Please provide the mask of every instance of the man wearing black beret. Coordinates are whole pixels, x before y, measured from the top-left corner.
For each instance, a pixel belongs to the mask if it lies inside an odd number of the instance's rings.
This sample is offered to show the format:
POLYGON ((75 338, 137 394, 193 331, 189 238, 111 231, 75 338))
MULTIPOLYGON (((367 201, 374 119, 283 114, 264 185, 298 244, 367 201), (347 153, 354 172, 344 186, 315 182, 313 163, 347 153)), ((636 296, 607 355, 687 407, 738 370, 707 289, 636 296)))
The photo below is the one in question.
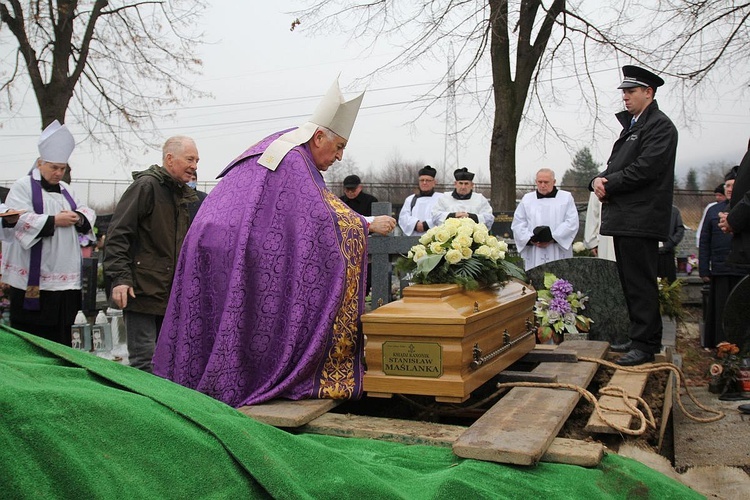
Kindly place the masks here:
POLYGON ((672 209, 675 161, 678 133, 670 119, 660 110, 654 97, 657 88, 664 84, 664 80, 646 69, 634 66, 623 66, 623 82, 617 87, 622 90, 626 110, 615 115, 624 128, 615 142, 605 170, 591 181, 590 188, 602 202, 601 234, 613 236, 618 270, 630 317, 629 341, 624 344, 611 346, 613 350, 626 353, 616 361, 623 366, 634 366, 652 361, 661 348, 662 328, 657 280, 658 242, 668 240, 672 209))
POLYGON ((398 222, 403 232, 407 236, 418 236, 424 234, 432 225, 431 211, 435 203, 442 193, 435 192, 435 182, 436 170, 428 165, 418 170, 418 192, 407 197, 400 212, 398 222))
POLYGON ((339 198, 355 212, 367 217, 372 216, 372 204, 379 201, 377 198, 363 191, 363 188, 360 177, 356 175, 349 175, 343 180, 344 194, 339 198))
POLYGON ((485 224, 489 230, 494 222, 494 216, 490 203, 483 195, 473 192, 474 185, 473 180, 475 174, 464 167, 454 171, 455 187, 452 193, 447 193, 438 199, 432 210, 432 217, 434 225, 443 224, 447 218, 471 218, 475 222, 485 224))

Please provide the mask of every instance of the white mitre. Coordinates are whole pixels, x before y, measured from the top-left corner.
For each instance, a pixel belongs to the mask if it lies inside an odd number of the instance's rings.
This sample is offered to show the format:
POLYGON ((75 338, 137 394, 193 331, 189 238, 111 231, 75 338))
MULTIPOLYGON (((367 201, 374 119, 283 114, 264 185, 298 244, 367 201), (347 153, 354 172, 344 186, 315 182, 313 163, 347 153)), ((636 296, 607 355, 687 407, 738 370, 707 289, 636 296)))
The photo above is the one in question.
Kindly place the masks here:
POLYGON ((307 142, 313 135, 316 129, 321 126, 326 128, 348 141, 363 98, 364 92, 357 97, 349 101, 345 101, 336 79, 308 121, 298 128, 282 135, 271 143, 259 159, 258 163, 271 170, 275 170, 289 151, 296 146, 307 142))
POLYGON ((43 161, 63 164, 67 163, 75 147, 75 141, 71 133, 66 126, 59 123, 56 119, 44 129, 38 141, 38 149, 40 157, 43 161))

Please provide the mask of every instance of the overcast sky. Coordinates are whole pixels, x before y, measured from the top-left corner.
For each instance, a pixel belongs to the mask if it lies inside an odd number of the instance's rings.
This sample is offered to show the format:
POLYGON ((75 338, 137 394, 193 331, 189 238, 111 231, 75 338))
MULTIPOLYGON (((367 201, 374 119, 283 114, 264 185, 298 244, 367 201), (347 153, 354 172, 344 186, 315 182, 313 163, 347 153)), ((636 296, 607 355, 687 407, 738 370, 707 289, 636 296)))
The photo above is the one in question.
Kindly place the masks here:
MULTIPOLYGON (((214 99, 185 103, 174 120, 163 122, 157 138, 183 133, 195 137, 200 153, 199 175, 202 180, 213 178, 237 155, 268 134, 303 123, 338 74, 347 99, 364 90, 364 84, 352 84, 398 53, 395 46, 377 46, 369 51, 343 36, 317 37, 290 28, 293 16, 283 13, 294 9, 294 1, 246 2, 212 0, 204 18, 206 39, 210 44, 199 48, 198 56, 204 61, 203 75, 195 75, 198 88, 212 92, 214 99)), ((368 173, 398 156, 405 161, 439 165, 443 164, 445 140, 444 101, 422 113, 422 105, 410 103, 441 79, 448 61, 423 61, 419 67, 382 75, 367 84, 367 92, 345 155, 356 162, 357 171, 366 179, 368 173)), ((750 132, 750 101, 729 78, 722 89, 707 91, 697 114, 686 120, 680 118, 684 109, 681 96, 670 92, 669 82, 656 94, 660 106, 674 120, 680 132, 677 163, 678 176, 682 179, 689 168, 700 168, 710 162, 738 163, 744 152, 750 132)), ((537 168, 550 167, 561 177, 577 148, 589 145, 597 161, 604 163, 618 131, 613 115, 610 130, 601 130, 593 141, 581 104, 586 96, 571 89, 546 107, 551 119, 575 141, 567 148, 551 133, 542 138, 535 126, 524 126, 519 142, 517 179, 520 184, 531 180, 537 168)), ((35 158, 39 126, 38 108, 29 90, 23 108, 14 115, 0 112, 0 144, 1 180, 12 180, 24 175, 35 158)), ((90 145, 70 114, 68 123, 79 143, 71 159, 76 179, 129 179, 131 170, 140 170, 160 160, 160 152, 152 149, 128 164, 107 150, 90 145)), ((490 123, 481 121, 459 137, 458 164, 480 174, 479 180, 488 181, 490 123)), ((603 64, 594 76, 598 88, 605 89, 604 113, 611 115, 623 108, 617 88, 621 78, 617 61, 603 64)), ((459 129, 473 120, 479 109, 464 105, 457 110, 459 129)), ((476 82, 477 89, 489 89, 490 74, 476 82)))

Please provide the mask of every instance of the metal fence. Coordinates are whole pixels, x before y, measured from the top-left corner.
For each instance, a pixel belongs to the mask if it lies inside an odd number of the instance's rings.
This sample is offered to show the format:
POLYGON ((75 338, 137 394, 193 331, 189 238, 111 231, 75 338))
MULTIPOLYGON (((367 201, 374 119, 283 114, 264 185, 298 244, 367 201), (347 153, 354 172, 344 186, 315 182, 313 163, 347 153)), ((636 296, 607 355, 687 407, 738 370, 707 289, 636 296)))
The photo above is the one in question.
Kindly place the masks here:
MULTIPOLYGON (((71 185, 77 196, 101 214, 111 213, 122 195, 132 181, 124 180, 110 180, 74 179, 71 185)), ((674 190, 674 204, 680 209, 684 223, 688 228, 696 230, 704 208, 709 203, 715 201, 713 191, 674 190)), ((366 191, 375 196, 380 201, 387 201, 392 203, 395 215, 397 214, 407 196, 414 193, 415 188, 414 184, 367 184, 366 191)), ((571 192, 580 210, 584 211, 589 197, 589 190, 585 187, 561 187, 571 192)), ((534 185, 518 185, 516 189, 516 197, 519 201, 524 194, 534 190, 534 185)), ((218 181, 198 181, 198 189, 207 192, 211 191, 218 181)), ((490 189, 490 184, 475 184, 475 190, 489 197, 490 189)), ((343 185, 339 182, 329 184, 329 188, 335 193, 343 193, 343 185)), ((454 188, 452 184, 441 184, 436 186, 437 191, 450 191, 454 188)), ((0 186, 10 187, 15 180, 0 180, 0 186)))

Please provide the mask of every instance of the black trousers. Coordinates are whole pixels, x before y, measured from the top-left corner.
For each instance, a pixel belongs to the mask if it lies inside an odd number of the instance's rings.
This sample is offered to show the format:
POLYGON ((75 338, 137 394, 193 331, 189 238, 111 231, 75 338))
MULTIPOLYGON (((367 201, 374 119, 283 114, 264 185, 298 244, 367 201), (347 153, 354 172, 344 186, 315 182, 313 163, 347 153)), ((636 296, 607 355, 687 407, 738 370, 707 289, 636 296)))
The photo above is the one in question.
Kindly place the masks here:
POLYGON ((47 291, 40 291, 40 299, 41 311, 32 311, 23 309, 25 291, 11 286, 10 293, 10 326, 15 329, 21 330, 67 346, 71 346, 71 329, 78 311, 82 306, 82 295, 81 290, 47 291))
POLYGON ((655 354, 661 350, 662 326, 659 304, 657 277, 658 243, 657 239, 614 236, 614 243, 618 272, 625 297, 630 321, 629 335, 633 348, 655 354))
POLYGON ((658 253, 657 276, 660 277, 666 278, 669 283, 676 281, 676 266, 675 253, 671 251, 669 251, 662 253, 658 253))

